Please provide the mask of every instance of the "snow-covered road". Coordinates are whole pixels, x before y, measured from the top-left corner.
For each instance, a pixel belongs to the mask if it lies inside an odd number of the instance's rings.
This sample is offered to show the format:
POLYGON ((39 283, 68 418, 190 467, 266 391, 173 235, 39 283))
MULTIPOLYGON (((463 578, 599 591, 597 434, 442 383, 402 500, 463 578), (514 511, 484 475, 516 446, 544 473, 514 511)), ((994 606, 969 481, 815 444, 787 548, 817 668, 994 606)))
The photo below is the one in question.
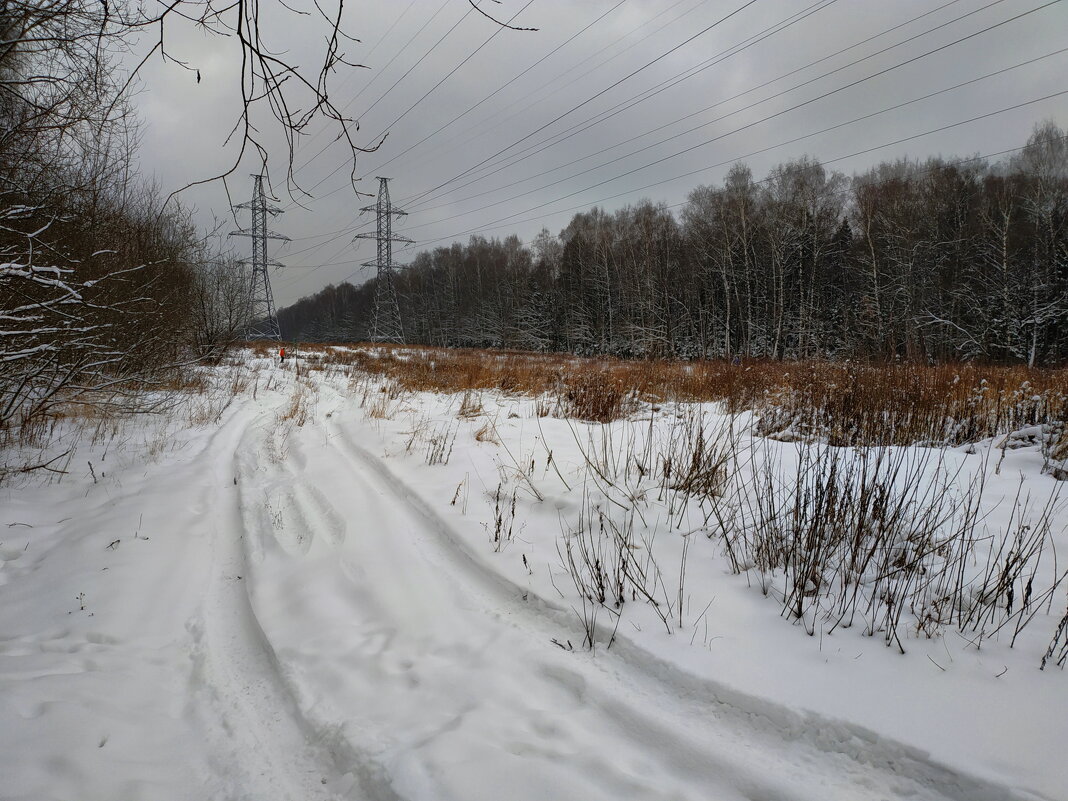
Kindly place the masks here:
POLYGON ((0 704, 0 798, 32 798, 451 799, 458 801, 549 799, 840 800, 913 798, 969 800, 1031 798, 944 768, 919 751, 859 728, 732 692, 712 679, 699 679, 623 639, 607 651, 562 650, 552 640, 577 629, 573 611, 483 567, 468 541, 374 450, 364 412, 326 386, 306 426, 280 430, 277 399, 235 403, 211 438, 194 441, 177 456, 92 494, 93 505, 76 532, 57 524, 65 509, 45 503, 47 487, 13 496, 10 516, 35 527, 35 552, 5 564, 0 682, 7 700, 0 704), (109 596, 104 585, 86 591, 94 616, 75 606, 61 630, 54 625, 75 587, 107 574, 127 589, 109 596), (135 517, 148 540, 104 548, 110 524, 135 517), (69 709, 49 715, 58 686, 48 674, 65 671, 69 709), (41 580, 56 588, 56 602, 39 609, 41 580), (93 743, 76 743, 75 731, 92 731, 93 743), (57 658, 55 642, 79 645, 57 658), (33 681, 16 683, 17 671, 34 671, 33 681), (53 557, 61 546, 73 549, 65 562, 53 557))

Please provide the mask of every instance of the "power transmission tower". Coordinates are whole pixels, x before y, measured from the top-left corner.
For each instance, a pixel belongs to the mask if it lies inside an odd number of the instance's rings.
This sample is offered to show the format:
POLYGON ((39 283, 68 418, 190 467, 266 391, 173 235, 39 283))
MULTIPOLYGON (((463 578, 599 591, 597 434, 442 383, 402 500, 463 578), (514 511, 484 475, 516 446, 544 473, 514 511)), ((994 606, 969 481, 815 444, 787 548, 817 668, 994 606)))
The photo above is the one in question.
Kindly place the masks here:
POLYGON ((277 341, 281 339, 267 267, 281 267, 280 262, 267 262, 267 243, 269 239, 289 241, 289 237, 267 230, 267 215, 274 216, 283 213, 281 209, 268 204, 263 190, 263 174, 253 174, 254 183, 252 200, 234 207, 238 209, 250 208, 252 219, 250 228, 231 232, 229 236, 244 236, 252 238, 252 269, 250 278, 247 340, 267 339, 277 341))
POLYGON ((375 239, 377 243, 377 256, 375 261, 365 262, 362 266, 377 267, 377 274, 371 332, 371 341, 403 343, 404 335, 394 278, 394 270, 401 268, 392 261, 392 242, 413 243, 413 239, 394 235, 392 231, 392 220, 394 216, 404 216, 408 213, 391 206, 387 178, 378 176, 379 188, 376 205, 361 208, 361 212, 375 211, 377 216, 376 233, 356 234, 355 239, 375 239))

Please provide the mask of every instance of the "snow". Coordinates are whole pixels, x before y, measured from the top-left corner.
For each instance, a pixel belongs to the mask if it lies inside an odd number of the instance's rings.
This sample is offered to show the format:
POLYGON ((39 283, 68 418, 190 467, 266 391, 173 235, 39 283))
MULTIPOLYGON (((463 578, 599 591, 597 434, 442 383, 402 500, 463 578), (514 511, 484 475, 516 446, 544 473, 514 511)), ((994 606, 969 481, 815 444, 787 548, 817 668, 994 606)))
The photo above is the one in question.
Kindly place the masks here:
MULTIPOLYGON (((695 502, 659 497, 637 478, 611 486, 588 468, 583 452, 623 465, 625 443, 642 443, 651 414, 603 426, 536 416, 536 399, 480 393, 481 413, 457 416, 463 396, 380 392, 379 380, 249 358, 246 367, 218 367, 215 387, 231 387, 230 371, 247 371, 251 385, 233 398, 194 399, 167 416, 114 422, 104 435, 82 436, 63 476, 23 478, 0 489, 0 798, 13 799, 633 799, 1067 799, 1068 675, 1037 663, 1063 610, 1064 588, 1010 649, 1004 635, 975 646, 948 627, 936 637, 908 636, 903 655, 856 627, 809 635, 746 575, 732 575, 718 539, 706 537, 695 502), (662 571, 661 602, 677 599, 683 543, 688 541, 681 626, 674 606, 668 628, 649 603, 627 602, 620 619, 600 608, 593 650, 582 648, 581 602, 562 560, 561 536, 592 508, 623 524, 626 492, 640 493, 646 549, 662 571)), ((988 525, 1003 525, 1021 481, 1035 499, 1055 491, 1029 431, 1007 452, 992 442, 946 452, 962 483, 975 470, 987 470, 988 525)), ((657 429, 692 411, 665 406, 653 418, 657 429)), ((1053 535, 1063 548, 1065 515, 1059 510, 1053 535)), ((799 446, 770 442, 784 459, 799 446)))

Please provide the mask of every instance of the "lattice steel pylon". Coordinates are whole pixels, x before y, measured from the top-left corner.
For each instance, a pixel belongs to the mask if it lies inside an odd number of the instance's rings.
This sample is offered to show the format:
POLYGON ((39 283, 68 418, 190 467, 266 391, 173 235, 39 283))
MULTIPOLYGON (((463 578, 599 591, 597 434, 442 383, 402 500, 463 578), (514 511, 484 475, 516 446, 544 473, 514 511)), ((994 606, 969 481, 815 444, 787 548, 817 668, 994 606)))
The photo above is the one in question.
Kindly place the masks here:
POLYGON ((264 175, 253 174, 254 183, 252 200, 234 207, 238 209, 251 209, 251 228, 231 232, 229 236, 244 236, 252 238, 252 257, 251 261, 252 269, 250 278, 247 341, 264 339, 280 341, 281 337, 276 314, 268 270, 270 266, 282 267, 279 262, 267 262, 267 241, 271 239, 290 242, 289 237, 267 230, 267 217, 283 213, 281 209, 268 204, 263 187, 264 175))
POLYGON ((391 206, 387 178, 378 176, 379 188, 376 205, 361 208, 361 212, 376 211, 376 233, 357 234, 353 239, 375 239, 377 243, 377 256, 375 261, 365 262, 362 266, 377 267, 377 275, 371 333, 371 341, 403 343, 404 335, 393 271, 401 267, 392 261, 392 242, 413 243, 410 238, 394 235, 392 231, 393 216, 404 216, 408 213, 391 206))

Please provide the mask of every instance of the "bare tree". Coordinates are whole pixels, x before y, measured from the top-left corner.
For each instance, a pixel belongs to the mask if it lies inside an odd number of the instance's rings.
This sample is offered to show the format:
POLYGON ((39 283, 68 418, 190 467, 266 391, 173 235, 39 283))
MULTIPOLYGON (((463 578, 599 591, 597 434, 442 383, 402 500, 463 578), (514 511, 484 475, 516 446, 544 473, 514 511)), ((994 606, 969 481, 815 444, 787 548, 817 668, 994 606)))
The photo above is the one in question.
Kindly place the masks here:
POLYGON ((239 261, 231 258, 221 258, 205 255, 196 266, 190 297, 190 339, 197 356, 208 361, 217 361, 226 350, 241 338, 251 322, 248 318, 251 286, 248 272, 239 261))
POLYGON ((1029 262, 1026 266, 1030 287, 1026 325, 1030 333, 1027 361, 1030 367, 1043 360, 1044 352, 1060 337, 1064 345, 1063 322, 1068 315, 1068 140, 1064 131, 1051 121, 1035 127, 1026 146, 1015 161, 1015 166, 1027 177, 1024 192, 1024 208, 1033 232, 1029 262))

